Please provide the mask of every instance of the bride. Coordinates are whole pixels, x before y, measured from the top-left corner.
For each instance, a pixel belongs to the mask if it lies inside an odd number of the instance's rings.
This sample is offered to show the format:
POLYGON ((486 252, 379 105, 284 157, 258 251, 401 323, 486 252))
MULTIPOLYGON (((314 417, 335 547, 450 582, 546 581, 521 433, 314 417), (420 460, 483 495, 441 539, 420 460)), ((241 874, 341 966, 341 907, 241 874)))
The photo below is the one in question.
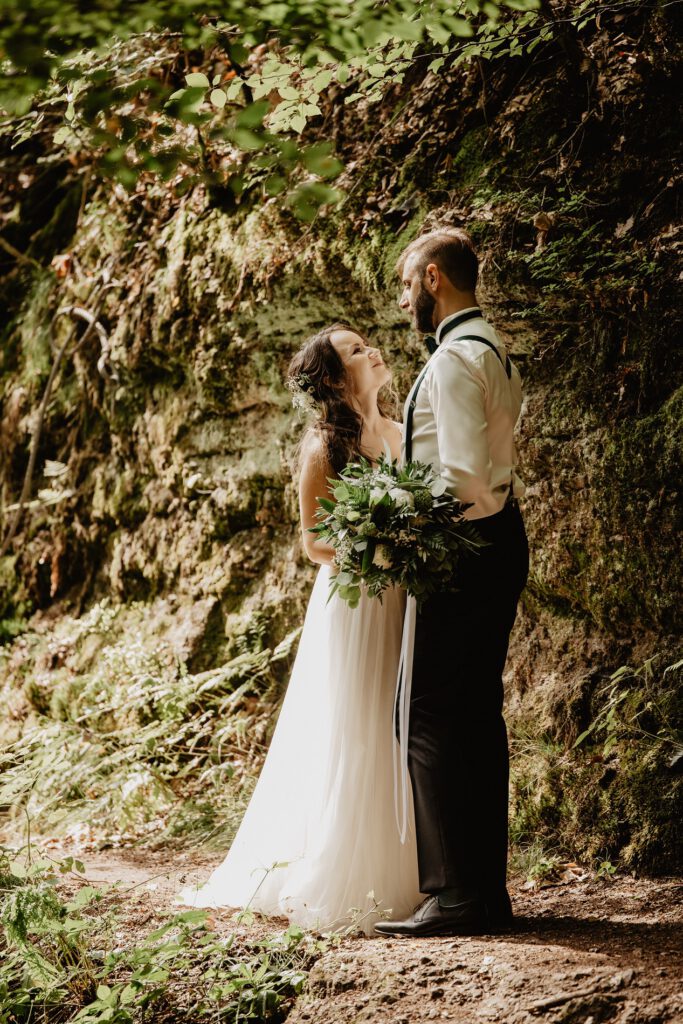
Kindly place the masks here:
POLYGON ((387 445, 396 459, 400 454, 401 428, 387 416, 377 393, 392 379, 379 351, 348 325, 334 324, 309 339, 290 364, 290 383, 315 405, 317 417, 302 442, 299 497, 304 548, 309 558, 320 566, 308 606, 295 663, 265 764, 240 827, 227 856, 202 888, 182 892, 180 901, 198 907, 249 907, 266 915, 283 916, 302 926, 328 930, 352 925, 370 935, 379 917, 401 917, 411 911, 419 897, 414 831, 402 846, 394 817, 393 776, 393 701, 401 642, 404 596, 398 589, 386 592, 381 603, 364 595, 355 610, 336 597, 327 599, 334 549, 307 530, 316 523, 317 497, 329 494, 328 480, 361 454, 376 461, 387 445))

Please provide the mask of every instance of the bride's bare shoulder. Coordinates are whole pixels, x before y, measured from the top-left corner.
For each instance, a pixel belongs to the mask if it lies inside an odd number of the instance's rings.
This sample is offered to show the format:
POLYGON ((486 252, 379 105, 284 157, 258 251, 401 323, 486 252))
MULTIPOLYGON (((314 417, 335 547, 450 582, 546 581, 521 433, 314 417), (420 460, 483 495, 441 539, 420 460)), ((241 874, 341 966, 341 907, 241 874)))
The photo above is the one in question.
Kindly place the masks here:
POLYGON ((312 468, 325 469, 329 463, 327 448, 325 441, 320 432, 313 428, 309 428, 304 435, 301 442, 299 458, 301 467, 308 466, 312 468))

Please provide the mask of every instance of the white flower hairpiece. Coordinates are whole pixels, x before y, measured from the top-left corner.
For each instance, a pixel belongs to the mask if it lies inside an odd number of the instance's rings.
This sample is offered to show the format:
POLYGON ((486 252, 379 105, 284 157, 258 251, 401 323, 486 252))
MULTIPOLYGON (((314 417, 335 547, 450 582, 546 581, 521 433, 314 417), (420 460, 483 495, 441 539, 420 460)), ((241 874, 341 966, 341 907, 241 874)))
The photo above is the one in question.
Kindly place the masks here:
POLYGON ((316 411, 317 405, 314 395, 314 389, 310 377, 304 373, 300 373, 287 379, 286 385, 292 396, 292 405, 297 409, 303 412, 310 413, 316 411))

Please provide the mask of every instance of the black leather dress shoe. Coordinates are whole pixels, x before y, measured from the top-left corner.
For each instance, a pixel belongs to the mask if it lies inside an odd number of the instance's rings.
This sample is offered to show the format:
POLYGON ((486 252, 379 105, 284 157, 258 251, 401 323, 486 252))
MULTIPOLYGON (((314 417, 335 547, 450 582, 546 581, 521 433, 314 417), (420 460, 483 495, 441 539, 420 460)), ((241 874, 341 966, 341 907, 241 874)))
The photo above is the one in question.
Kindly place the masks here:
POLYGON ((469 900, 450 907, 441 907, 436 896, 430 896, 420 904, 409 918, 403 921, 380 921, 375 924, 375 931, 383 935, 428 936, 453 935, 473 935, 486 934, 490 928, 484 904, 477 900, 469 900))

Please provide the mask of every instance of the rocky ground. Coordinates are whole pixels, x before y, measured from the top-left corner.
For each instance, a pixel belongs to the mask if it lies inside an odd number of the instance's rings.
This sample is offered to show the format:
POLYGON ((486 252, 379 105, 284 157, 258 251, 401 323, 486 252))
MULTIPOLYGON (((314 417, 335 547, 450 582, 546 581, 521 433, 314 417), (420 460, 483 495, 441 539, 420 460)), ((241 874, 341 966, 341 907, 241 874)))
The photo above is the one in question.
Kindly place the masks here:
MULTIPOLYGON (((600 879, 571 865, 559 882, 531 888, 521 879, 513 880, 512 893, 518 926, 513 934, 490 937, 416 940, 346 937, 320 957, 310 973, 308 985, 287 1016, 288 1024, 333 1024, 372 1021, 400 1024, 437 1020, 465 1024, 601 1024, 671 1024, 683 1021, 682 878, 642 879, 624 875, 600 879)), ((87 854, 87 879, 94 885, 118 881, 125 909, 119 940, 141 938, 173 908, 174 895, 182 885, 204 880, 215 858, 195 854, 122 850, 87 854)), ((263 931, 263 923, 235 924, 228 912, 216 913, 215 927, 237 931, 263 931)))

